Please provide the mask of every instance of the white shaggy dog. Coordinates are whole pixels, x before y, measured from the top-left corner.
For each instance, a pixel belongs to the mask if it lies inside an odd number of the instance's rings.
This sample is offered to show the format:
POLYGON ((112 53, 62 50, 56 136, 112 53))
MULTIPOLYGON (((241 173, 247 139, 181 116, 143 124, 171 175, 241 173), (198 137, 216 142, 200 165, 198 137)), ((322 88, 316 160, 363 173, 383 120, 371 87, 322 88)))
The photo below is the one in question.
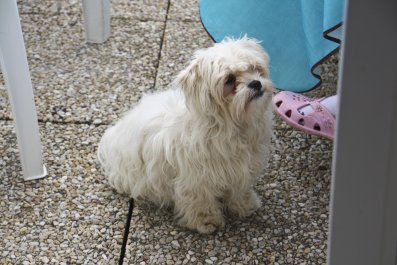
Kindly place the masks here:
POLYGON ((172 205, 179 224, 202 233, 211 233, 224 226, 223 210, 227 210, 241 217, 248 216, 260 206, 260 200, 252 188, 255 178, 262 173, 268 159, 272 124, 271 98, 272 94, 272 84, 268 77, 268 57, 257 41, 245 37, 237 40, 228 39, 209 48, 197 51, 189 65, 178 74, 173 84, 174 89, 143 97, 140 103, 112 127, 106 131, 99 145, 98 156, 111 185, 119 191, 132 197, 148 200, 161 206, 172 205))

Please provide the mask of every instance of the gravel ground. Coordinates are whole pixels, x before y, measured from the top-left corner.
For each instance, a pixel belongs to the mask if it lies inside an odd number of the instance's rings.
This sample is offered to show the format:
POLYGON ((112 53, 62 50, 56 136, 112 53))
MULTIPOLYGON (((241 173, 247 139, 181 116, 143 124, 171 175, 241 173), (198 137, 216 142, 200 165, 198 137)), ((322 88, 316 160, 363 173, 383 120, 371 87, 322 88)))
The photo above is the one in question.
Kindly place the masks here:
MULTIPOLYGON (((116 264, 119 256, 128 207, 128 198, 118 194, 108 186, 98 166, 95 156, 97 145, 104 130, 139 100, 145 91, 165 89, 176 73, 183 68, 194 50, 210 46, 212 42, 201 25, 198 14, 198 1, 156 0, 112 0, 112 37, 104 44, 98 45, 85 43, 81 14, 81 0, 62 1, 44 0, 19 0, 19 6, 38 112, 44 157, 49 173, 45 179, 26 182, 22 180, 15 135, 7 93, 0 74, 0 220, 0 264, 116 264)), ((255 187, 263 201, 263 206, 249 218, 239 220, 229 215, 225 229, 212 235, 203 235, 178 227, 173 221, 171 211, 138 202, 133 212, 125 260, 125 264, 326 264, 329 197, 333 142, 296 131, 275 116, 275 124, 272 155, 268 168, 255 187)), ((319 88, 305 94, 311 96, 325 96, 334 94, 336 89, 338 56, 333 56, 321 65, 323 82, 319 88)))

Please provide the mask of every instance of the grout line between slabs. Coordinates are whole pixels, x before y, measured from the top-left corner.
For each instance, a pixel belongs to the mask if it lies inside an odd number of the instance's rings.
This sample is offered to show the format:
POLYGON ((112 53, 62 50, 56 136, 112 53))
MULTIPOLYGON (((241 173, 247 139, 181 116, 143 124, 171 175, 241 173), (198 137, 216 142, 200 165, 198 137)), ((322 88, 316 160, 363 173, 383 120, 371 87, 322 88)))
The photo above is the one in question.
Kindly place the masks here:
POLYGON ((167 27, 168 18, 170 7, 170 1, 172 0, 168 0, 167 3, 167 7, 165 19, 164 24, 164 28, 163 33, 161 37, 160 46, 157 59, 157 63, 155 66, 155 77, 154 84, 153 88, 156 88, 157 86, 158 70, 160 65, 160 61, 163 47, 165 36, 166 31, 167 27))
POLYGON ((85 125, 104 126, 110 125, 112 123, 95 123, 92 121, 73 121, 69 122, 59 121, 55 120, 51 121, 46 120, 38 119, 38 122, 41 123, 48 123, 64 125, 71 125, 69 124, 76 125, 85 125))
POLYGON ((129 203, 129 208, 126 221, 124 233, 123 240, 120 253, 119 260, 119 265, 123 265, 126 249, 127 244, 128 240, 130 227, 132 216, 133 211, 134 207, 134 199, 132 198, 130 198, 129 203))
MULTIPOLYGON (((134 200, 132 197, 129 202, 129 209, 126 222, 123 240, 119 258, 119 265, 123 265, 124 263, 124 258, 130 232, 130 225, 132 217, 132 214, 134 206, 134 200)), ((166 15, 164 23, 164 27, 163 32, 160 43, 160 48, 159 50, 157 63, 155 67, 156 70, 155 73, 154 87, 156 87, 157 83, 158 67, 159 69, 161 55, 165 36, 165 34, 167 26, 168 16, 170 8, 170 1, 172 0, 168 0, 167 3, 167 8, 166 15)))
MULTIPOLYGON (((95 123, 92 121, 74 121, 68 122, 53 120, 52 121, 48 120, 39 119, 36 121, 40 124, 50 123, 54 124, 67 125, 71 125, 69 124, 76 125, 86 125, 103 126, 107 126, 111 124, 112 123, 95 123)), ((14 119, 6 117, 2 118, 0 118, 0 121, 10 122, 14 123, 14 119)))

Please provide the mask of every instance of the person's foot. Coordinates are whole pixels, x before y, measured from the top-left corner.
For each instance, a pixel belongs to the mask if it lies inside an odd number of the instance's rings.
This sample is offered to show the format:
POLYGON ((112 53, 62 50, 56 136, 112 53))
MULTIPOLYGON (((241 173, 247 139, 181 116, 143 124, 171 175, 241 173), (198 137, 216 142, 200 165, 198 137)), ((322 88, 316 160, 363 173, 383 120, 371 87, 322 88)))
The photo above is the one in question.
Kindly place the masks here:
MULTIPOLYGON (((338 96, 336 95, 328 97, 321 99, 317 101, 328 110, 333 116, 334 117, 336 117, 337 108, 338 104, 338 96)), ((307 105, 298 110, 302 115, 307 115, 311 114, 314 110, 310 104, 308 105, 307 105)))
POLYGON ((296 128, 311 134, 325 137, 332 140, 334 139, 334 132, 337 101, 337 96, 326 98, 315 99, 309 98, 299 94, 291 92, 283 91, 274 96, 273 103, 276 111, 285 122, 296 128))

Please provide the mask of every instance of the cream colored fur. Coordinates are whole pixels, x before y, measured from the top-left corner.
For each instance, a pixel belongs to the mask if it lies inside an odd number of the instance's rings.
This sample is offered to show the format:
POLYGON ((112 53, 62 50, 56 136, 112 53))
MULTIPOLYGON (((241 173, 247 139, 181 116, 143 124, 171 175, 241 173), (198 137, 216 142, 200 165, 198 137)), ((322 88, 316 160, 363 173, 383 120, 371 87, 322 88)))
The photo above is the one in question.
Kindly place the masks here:
POLYGON ((271 98, 272 85, 268 77, 268 57, 256 40, 245 38, 236 40, 228 39, 209 48, 197 51, 187 68, 181 71, 173 83, 173 89, 163 92, 144 96, 138 105, 113 126, 106 131, 99 145, 98 157, 111 185, 120 192, 135 198, 140 198, 151 201, 161 206, 173 206, 179 224, 202 233, 211 233, 224 226, 224 209, 243 217, 248 216, 260 206, 260 200, 252 188, 255 178, 263 172, 268 159, 272 125, 271 98), (258 80, 263 87, 256 91, 248 86, 254 80, 258 80))

